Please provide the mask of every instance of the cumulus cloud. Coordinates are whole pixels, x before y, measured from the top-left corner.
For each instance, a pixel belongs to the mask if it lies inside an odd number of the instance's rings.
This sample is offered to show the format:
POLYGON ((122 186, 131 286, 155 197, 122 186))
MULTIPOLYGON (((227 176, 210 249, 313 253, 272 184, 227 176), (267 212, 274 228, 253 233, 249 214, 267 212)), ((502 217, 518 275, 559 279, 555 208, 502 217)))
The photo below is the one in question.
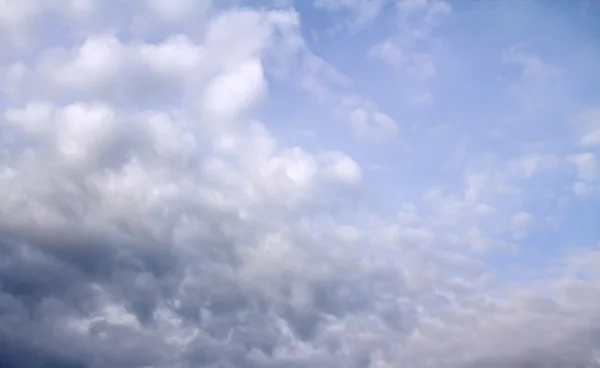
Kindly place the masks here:
MULTIPOLYGON (((302 35, 303 17, 293 7, 236 7, 208 1, 149 1, 134 3, 87 1, 9 1, 0 2, 0 42, 0 78, 3 95, 0 120, 0 367, 416 367, 599 366, 600 328, 598 321, 600 249, 588 248, 554 263, 558 273, 540 284, 511 285, 496 281, 492 268, 476 255, 501 246, 507 219, 517 241, 535 226, 534 217, 505 198, 507 188, 550 167, 541 156, 519 159, 497 169, 464 169, 460 186, 428 189, 388 214, 367 195, 374 184, 363 165, 369 160, 334 140, 323 147, 289 144, 277 134, 286 121, 275 121, 267 111, 270 97, 284 84, 309 95, 346 123, 357 141, 393 139, 399 123, 358 90, 353 81, 312 50, 302 35), (67 20, 78 36, 42 37, 46 26, 67 20)), ((441 15, 449 15, 449 6, 441 2, 412 1, 399 4, 401 12, 421 12, 409 44, 428 35, 441 15)), ((573 156, 581 180, 592 181, 594 156, 573 156)), ((318 2, 329 10, 363 2, 318 2)), ((415 53, 406 61, 410 66, 421 59, 415 53)))

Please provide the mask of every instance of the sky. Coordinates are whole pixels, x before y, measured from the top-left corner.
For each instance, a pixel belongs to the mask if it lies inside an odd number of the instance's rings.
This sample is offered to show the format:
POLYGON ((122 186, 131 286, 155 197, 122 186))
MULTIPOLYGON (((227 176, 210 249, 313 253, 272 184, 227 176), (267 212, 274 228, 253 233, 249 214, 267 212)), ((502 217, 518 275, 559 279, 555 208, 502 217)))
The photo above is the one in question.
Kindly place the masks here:
POLYGON ((600 41, 600 1, 327 0, 0 0, 0 367, 113 368, 280 368, 407 368, 600 367, 600 41))

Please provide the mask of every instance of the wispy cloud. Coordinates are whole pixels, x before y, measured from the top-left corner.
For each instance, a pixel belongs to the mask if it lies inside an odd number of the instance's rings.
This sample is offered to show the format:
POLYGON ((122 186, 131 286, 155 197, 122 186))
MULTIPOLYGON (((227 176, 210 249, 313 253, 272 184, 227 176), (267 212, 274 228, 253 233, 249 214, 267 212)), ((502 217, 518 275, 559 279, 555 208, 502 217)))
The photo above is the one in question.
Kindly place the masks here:
POLYGON ((434 36, 433 32, 439 25, 443 18, 451 12, 451 5, 444 1, 432 0, 434 1, 407 0, 397 2, 397 30, 389 38, 374 45, 369 52, 369 56, 382 60, 394 69, 400 78, 401 83, 408 85, 408 93, 411 97, 413 104, 419 105, 431 103, 434 98, 433 93, 428 89, 427 82, 436 75, 436 70, 434 58, 432 54, 426 51, 427 45, 434 36))

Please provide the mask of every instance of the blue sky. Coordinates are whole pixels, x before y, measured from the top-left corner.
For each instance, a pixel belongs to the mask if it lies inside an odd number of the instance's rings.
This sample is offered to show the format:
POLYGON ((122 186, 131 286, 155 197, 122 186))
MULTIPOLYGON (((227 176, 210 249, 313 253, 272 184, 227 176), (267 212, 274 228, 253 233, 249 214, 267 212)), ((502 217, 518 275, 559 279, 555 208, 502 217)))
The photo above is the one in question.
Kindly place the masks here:
MULTIPOLYGON (((598 199, 593 193, 582 198, 573 193, 572 186, 577 179, 577 168, 567 163, 569 155, 589 152, 596 155, 597 147, 578 147, 572 119, 580 111, 592 108, 597 100, 598 77, 594 71, 598 58, 597 6, 585 2, 489 2, 457 2, 451 4, 452 12, 443 17, 430 35, 407 51, 431 54, 436 74, 425 84, 434 101, 423 106, 414 106, 410 101, 412 77, 368 56, 373 45, 399 32, 394 4, 386 3, 381 14, 366 24, 355 26, 344 11, 331 12, 304 4, 297 8, 302 20, 304 34, 313 51, 352 80, 354 89, 366 96, 397 121, 399 136, 384 142, 357 142, 350 132, 340 131, 338 120, 326 111, 327 106, 313 106, 309 96, 302 96, 293 88, 278 86, 273 90, 271 101, 277 101, 267 111, 282 119, 302 100, 300 120, 304 120, 304 129, 317 132, 308 139, 302 134, 295 139, 286 137, 292 134, 275 122, 277 131, 296 144, 325 148, 339 148, 352 154, 361 164, 386 169, 370 171, 366 181, 370 199, 389 207, 398 207, 404 201, 421 203, 424 192, 431 187, 444 187, 452 193, 459 193, 465 186, 465 170, 498 170, 509 161, 544 155, 556 161, 552 167, 515 184, 523 193, 505 209, 528 211, 537 221, 529 230, 528 237, 519 242, 520 253, 510 256, 511 261, 542 268, 572 246, 594 245, 599 233, 593 221, 598 199), (333 24, 340 28, 332 31, 333 24)), ((531 170, 545 164, 532 159, 531 170)), ((506 258, 506 253, 492 256, 506 258)))
POLYGON ((248 1, 138 0, 0 0, 0 335, 0 366, 115 367, 452 367, 596 367, 600 365, 600 273, 600 89, 600 1, 295 0, 248 1))

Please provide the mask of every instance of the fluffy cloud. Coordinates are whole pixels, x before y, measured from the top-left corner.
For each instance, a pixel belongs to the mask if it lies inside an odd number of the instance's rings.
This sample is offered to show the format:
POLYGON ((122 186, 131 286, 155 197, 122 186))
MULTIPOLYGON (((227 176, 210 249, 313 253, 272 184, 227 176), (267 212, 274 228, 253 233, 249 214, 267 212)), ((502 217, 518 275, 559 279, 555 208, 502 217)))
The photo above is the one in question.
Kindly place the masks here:
MULTIPOLYGON (((420 192, 397 206, 389 190, 382 191, 390 212, 369 195, 379 187, 363 166, 373 158, 355 147, 377 150, 394 138, 403 117, 386 113, 353 81, 320 56, 303 37, 304 16, 286 5, 276 9, 224 6, 208 1, 147 1, 136 3, 81 1, 9 1, 0 4, 0 68, 2 97, 0 120, 0 367, 458 367, 554 366, 593 367, 599 365, 600 248, 587 247, 551 264, 557 273, 541 283, 504 283, 484 256, 521 240, 539 224, 523 195, 527 182, 559 168, 555 155, 527 154, 500 164, 492 160, 465 166, 458 175, 459 185, 419 186, 420 192), (297 98, 299 91, 333 118, 346 122, 353 146, 346 150, 342 138, 329 140, 325 146, 287 143, 279 133, 290 122, 275 120, 270 100, 276 92, 297 98), (75 30, 73 39, 64 35, 43 37, 47 26, 63 21, 75 30)), ((420 66, 427 56, 410 49, 428 35, 450 8, 444 2, 404 1, 397 6, 401 14, 419 14, 401 36, 409 56, 400 62, 424 82, 432 77, 420 66)), ((578 170, 576 179, 591 185, 595 179, 595 153, 566 155, 578 170)), ((315 2, 330 11, 367 6, 365 2, 315 2)), ((410 180, 398 174, 390 185, 407 186, 410 180)), ((285 112, 286 119, 302 113, 301 108, 285 112)), ((375 3, 371 17, 378 15, 382 2, 375 3)), ((319 131, 331 138, 332 124, 319 131)))

